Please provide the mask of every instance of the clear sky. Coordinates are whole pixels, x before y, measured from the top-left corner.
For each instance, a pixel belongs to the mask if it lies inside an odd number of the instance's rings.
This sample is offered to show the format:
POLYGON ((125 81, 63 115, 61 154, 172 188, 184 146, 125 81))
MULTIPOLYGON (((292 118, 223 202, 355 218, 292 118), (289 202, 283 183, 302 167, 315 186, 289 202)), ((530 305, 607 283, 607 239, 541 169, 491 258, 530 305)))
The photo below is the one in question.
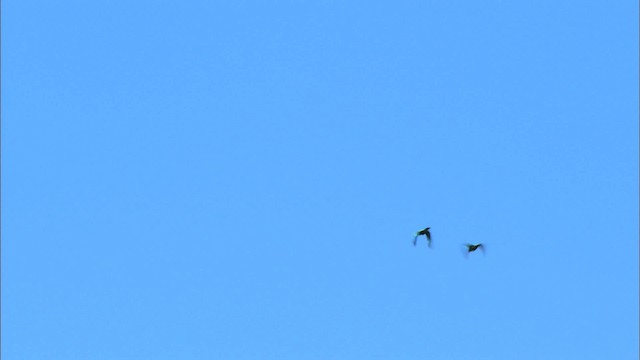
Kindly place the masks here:
POLYGON ((638 359, 638 6, 637 1, 180 1, 2 1, 2 359, 143 359, 638 359), (486 244, 486 256, 476 251, 466 260, 460 248, 466 242, 486 244), (423 237, 412 247, 413 234, 430 225, 434 244, 429 250, 423 237))

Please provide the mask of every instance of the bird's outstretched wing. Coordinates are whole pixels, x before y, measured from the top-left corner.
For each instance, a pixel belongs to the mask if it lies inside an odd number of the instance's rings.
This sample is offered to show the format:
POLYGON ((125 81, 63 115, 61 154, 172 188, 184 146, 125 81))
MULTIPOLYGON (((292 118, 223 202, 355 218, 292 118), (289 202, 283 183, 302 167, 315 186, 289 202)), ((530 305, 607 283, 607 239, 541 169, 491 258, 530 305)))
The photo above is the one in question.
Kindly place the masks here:
POLYGON ((429 230, 426 230, 425 233, 426 237, 429 242, 431 241, 431 235, 429 230))
POLYGON ((416 246, 418 235, 416 235, 413 240, 413 245, 416 246))
POLYGON ((479 243, 478 247, 482 252, 484 256, 485 254, 485 248, 484 244, 480 244, 479 243))

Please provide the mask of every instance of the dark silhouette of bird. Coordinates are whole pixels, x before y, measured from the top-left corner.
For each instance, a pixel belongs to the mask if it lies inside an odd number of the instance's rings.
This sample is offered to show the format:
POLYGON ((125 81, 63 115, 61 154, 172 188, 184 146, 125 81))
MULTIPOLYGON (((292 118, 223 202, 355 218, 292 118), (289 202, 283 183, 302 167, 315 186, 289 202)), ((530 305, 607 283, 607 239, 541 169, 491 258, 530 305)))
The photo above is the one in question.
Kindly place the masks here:
POLYGON ((470 253, 475 251, 479 249, 484 253, 485 252, 485 248, 483 244, 481 243, 477 244, 464 244, 465 247, 466 245, 466 249, 465 256, 466 256, 470 253))
POLYGON ((427 239, 429 248, 430 246, 431 248, 431 240, 430 227, 426 227, 426 228, 417 232, 415 236, 413 241, 413 245, 415 246, 417 242, 417 238, 422 235, 424 235, 427 239))

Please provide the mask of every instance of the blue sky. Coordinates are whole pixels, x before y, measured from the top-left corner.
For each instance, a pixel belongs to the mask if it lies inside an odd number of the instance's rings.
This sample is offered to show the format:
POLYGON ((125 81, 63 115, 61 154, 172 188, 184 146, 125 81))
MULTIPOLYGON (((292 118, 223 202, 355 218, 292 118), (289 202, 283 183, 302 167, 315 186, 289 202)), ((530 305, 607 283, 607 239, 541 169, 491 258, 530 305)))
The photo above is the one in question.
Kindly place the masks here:
POLYGON ((507 2, 447 1, 352 2, 318 1, 49 2, 24 0, 2 3, 2 359, 638 359, 638 8, 636 2, 580 1, 507 2), (410 245, 416 230, 431 226, 434 248, 410 245), (463 258, 461 243, 484 242, 488 252, 463 258))

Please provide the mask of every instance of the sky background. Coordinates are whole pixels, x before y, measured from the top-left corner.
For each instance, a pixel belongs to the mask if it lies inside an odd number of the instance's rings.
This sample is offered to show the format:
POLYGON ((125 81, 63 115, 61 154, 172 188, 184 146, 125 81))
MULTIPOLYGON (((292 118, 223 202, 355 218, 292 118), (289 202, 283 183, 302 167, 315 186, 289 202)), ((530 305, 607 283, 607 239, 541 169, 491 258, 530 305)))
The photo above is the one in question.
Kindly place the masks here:
POLYGON ((2 359, 10 359, 638 359, 638 5, 636 1, 405 1, 383 2, 359 1, 181 1, 3 1, 2 5, 2 359), (486 256, 476 251, 466 260, 460 248, 469 241, 486 243, 486 256), (422 239, 412 247, 413 234, 430 225, 433 249, 422 239))

